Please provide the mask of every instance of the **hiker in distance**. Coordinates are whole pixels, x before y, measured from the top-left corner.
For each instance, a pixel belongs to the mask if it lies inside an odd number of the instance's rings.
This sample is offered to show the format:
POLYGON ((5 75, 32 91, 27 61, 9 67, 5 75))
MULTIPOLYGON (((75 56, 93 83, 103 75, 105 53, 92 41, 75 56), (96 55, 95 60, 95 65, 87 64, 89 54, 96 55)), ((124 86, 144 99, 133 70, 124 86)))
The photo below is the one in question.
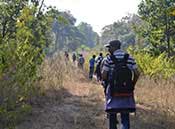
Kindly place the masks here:
POLYGON ((76 58, 76 53, 74 51, 72 55, 72 60, 75 65, 75 63, 77 56, 76 58))
POLYGON ((89 61, 89 79, 93 80, 92 79, 94 74, 95 62, 96 55, 93 55, 91 59, 89 61))
POLYGON ((111 54, 105 58, 103 67, 102 68, 102 79, 106 81, 107 81, 107 85, 105 87, 105 96, 106 100, 105 105, 105 110, 108 114, 109 118, 109 129, 117 129, 117 113, 119 113, 121 118, 121 129, 130 129, 130 118, 129 113, 134 112, 135 112, 136 108, 136 106, 134 98, 134 87, 138 79, 139 75, 139 74, 135 60, 128 54, 121 49, 121 42, 118 40, 114 40, 105 45, 105 46, 111 54))
POLYGON ((85 58, 84 59, 83 54, 79 54, 78 65, 79 68, 82 69, 84 68, 85 58))
POLYGON ((68 61, 69 61, 69 55, 68 51, 65 51, 64 56, 65 56, 65 60, 68 61))
POLYGON ((103 53, 100 53, 96 60, 96 67, 95 74, 96 72, 97 81, 101 81, 102 77, 101 76, 101 63, 103 59, 103 53))

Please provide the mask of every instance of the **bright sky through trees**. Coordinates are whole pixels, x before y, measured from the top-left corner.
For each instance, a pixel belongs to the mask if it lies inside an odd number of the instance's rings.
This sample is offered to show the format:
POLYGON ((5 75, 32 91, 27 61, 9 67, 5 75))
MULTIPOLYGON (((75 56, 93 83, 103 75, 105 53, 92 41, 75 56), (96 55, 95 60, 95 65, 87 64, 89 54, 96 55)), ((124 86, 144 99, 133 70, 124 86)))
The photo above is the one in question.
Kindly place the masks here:
POLYGON ((137 13, 138 5, 141 0, 45 0, 45 4, 48 5, 56 6, 59 10, 70 10, 73 15, 77 20, 77 24, 78 23, 82 21, 86 22, 92 25, 93 29, 97 32, 100 33, 101 29, 106 25, 111 24, 115 21, 119 20, 120 19, 124 16, 125 16, 129 13, 137 13))

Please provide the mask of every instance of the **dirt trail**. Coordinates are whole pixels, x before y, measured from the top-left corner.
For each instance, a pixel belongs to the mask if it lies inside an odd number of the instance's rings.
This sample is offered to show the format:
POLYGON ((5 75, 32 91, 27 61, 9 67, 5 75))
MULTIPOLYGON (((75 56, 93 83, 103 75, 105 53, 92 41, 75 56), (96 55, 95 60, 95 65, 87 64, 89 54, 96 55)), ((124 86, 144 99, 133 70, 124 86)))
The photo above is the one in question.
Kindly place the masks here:
MULTIPOLYGON (((34 104, 34 107, 31 115, 24 120, 21 125, 18 126, 17 129, 107 129, 107 119, 104 111, 103 110, 104 102, 103 97, 103 90, 101 86, 94 81, 91 82, 87 80, 82 78, 79 82, 75 83, 66 84, 67 86, 63 89, 54 92, 50 90, 48 93, 50 97, 46 97, 40 98, 38 103, 34 104)), ((160 114, 152 110, 151 107, 146 107, 148 106, 138 104, 138 107, 136 115, 131 115, 131 128, 134 129, 173 129, 171 124, 171 122, 167 123, 167 121, 164 121, 160 118, 165 117, 160 114), (167 126, 171 125, 170 127, 167 126)))
POLYGON ((37 103, 33 105, 34 107, 31 115, 24 120, 21 125, 18 126, 17 129, 96 129, 98 128, 105 129, 105 114, 103 110, 103 103, 102 101, 103 97, 103 93, 100 97, 97 93, 98 92, 103 92, 101 86, 90 82, 87 80, 83 79, 82 78, 81 83, 74 83, 74 86, 69 86, 72 84, 71 83, 66 85, 69 85, 64 87, 66 88, 61 89, 58 91, 49 91, 47 97, 43 97, 38 100, 39 103, 37 103), (58 93, 53 93, 56 92, 58 93))

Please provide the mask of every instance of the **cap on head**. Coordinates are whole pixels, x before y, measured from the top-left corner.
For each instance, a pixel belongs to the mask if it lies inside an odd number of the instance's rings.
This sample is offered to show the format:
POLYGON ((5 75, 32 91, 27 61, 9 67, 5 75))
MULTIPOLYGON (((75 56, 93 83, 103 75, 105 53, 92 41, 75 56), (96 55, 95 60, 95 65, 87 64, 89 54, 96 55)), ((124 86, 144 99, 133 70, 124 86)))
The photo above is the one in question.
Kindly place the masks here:
POLYGON ((121 46, 121 42, 118 40, 114 40, 110 41, 107 45, 106 43, 105 47, 109 47, 120 48, 121 46))

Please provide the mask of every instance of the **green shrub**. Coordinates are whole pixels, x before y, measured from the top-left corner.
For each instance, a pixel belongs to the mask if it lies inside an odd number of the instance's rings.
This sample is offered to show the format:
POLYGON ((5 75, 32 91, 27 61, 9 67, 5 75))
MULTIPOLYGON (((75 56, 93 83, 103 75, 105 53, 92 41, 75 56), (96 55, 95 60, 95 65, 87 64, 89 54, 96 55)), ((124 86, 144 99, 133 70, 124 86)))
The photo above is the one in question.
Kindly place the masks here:
POLYGON ((41 29, 39 25, 36 31, 35 28, 32 28, 32 23, 35 23, 38 19, 34 15, 33 8, 25 7, 21 12, 19 19, 15 24, 16 26, 16 30, 11 37, 5 36, 7 37, 0 38, 0 95, 0 128, 4 128, 8 127, 12 128, 19 120, 21 120, 23 115, 31 112, 31 107, 28 101, 35 92, 36 90, 35 84, 38 80, 37 70, 39 65, 42 63, 44 56, 43 50, 45 41, 44 36, 40 29, 41 29), (35 37, 36 32, 39 34, 35 37), (22 19, 22 22, 19 20, 22 19))
POLYGON ((140 50, 136 51, 134 51, 134 49, 129 48, 128 50, 136 60, 136 62, 137 62, 140 69, 144 75, 148 75, 152 77, 162 77, 166 79, 172 77, 174 74, 175 76, 175 65, 174 58, 168 58, 166 54, 164 53, 163 53, 158 56, 153 56, 150 54, 140 50))

